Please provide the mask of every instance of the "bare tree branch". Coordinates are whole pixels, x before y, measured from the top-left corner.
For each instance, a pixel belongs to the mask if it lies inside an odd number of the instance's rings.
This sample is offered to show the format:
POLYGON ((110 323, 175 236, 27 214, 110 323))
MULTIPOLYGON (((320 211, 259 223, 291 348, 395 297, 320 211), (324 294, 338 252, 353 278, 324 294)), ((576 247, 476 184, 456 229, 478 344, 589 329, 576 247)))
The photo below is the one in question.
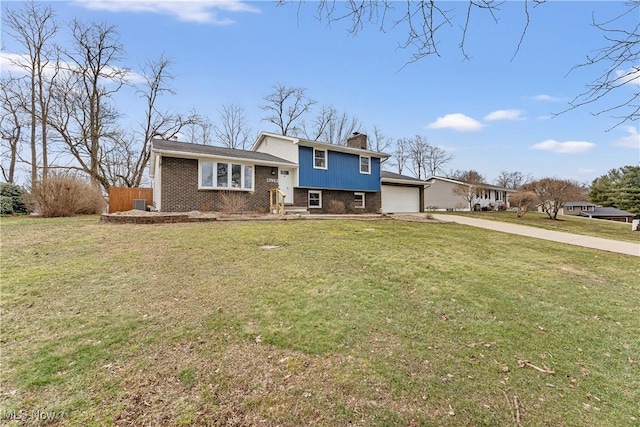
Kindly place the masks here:
MULTIPOLYGON (((367 26, 375 26, 382 32, 398 30, 405 34, 405 39, 397 45, 401 49, 410 49, 413 53, 405 65, 418 61, 428 56, 440 56, 439 37, 447 28, 457 32, 460 39, 459 46, 464 58, 469 59, 469 54, 466 50, 466 42, 472 19, 472 15, 477 11, 489 14, 495 23, 499 23, 500 7, 506 0, 469 0, 462 5, 449 2, 432 0, 423 1, 361 0, 338 1, 334 0, 321 0, 316 3, 316 18, 331 27, 335 22, 346 22, 348 34, 355 36, 367 26), (460 9, 464 10, 461 19, 456 14, 460 9), (456 24, 460 19, 464 21, 460 24, 456 24)), ((532 1, 536 6, 546 0, 525 0, 524 4, 525 24, 513 56, 517 55, 526 34, 530 20, 528 4, 532 1)), ((301 13, 304 1, 292 1, 298 4, 298 14, 301 13)), ((286 0, 279 0, 277 5, 282 6, 293 2, 286 0)))
POLYGON ((250 142, 250 137, 251 129, 248 124, 244 108, 238 105, 230 104, 225 104, 219 110, 219 125, 214 125, 213 130, 219 142, 224 146, 237 149, 247 149, 250 142))
POLYGON ((585 62, 575 66, 569 71, 568 75, 575 70, 587 67, 602 68, 602 72, 590 83, 586 85, 586 90, 578 95, 569 103, 569 107, 555 115, 563 114, 571 110, 599 102, 609 98, 612 93, 626 93, 620 90, 632 86, 625 99, 607 107, 601 108, 592 114, 597 115, 622 111, 622 115, 617 113, 611 116, 619 121, 608 130, 615 128, 627 122, 634 122, 640 119, 640 65, 640 22, 637 18, 640 8, 640 0, 627 1, 628 8, 624 13, 604 22, 597 22, 594 15, 592 19, 592 25, 603 33, 605 46, 594 51, 592 55, 587 55, 585 62), (632 29, 626 29, 618 27, 623 24, 625 18, 635 17, 637 19, 629 19, 632 29))
POLYGON ((22 132, 21 132, 27 121, 21 114, 20 101, 21 95, 19 92, 18 80, 9 76, 10 77, 3 77, 0 81, 0 101, 2 105, 0 120, 0 136, 2 140, 2 159, 9 159, 9 166, 0 163, 0 169, 4 180, 9 183, 14 183, 16 167, 19 154, 22 132))
POLYGON ((260 107, 267 115, 263 120, 271 123, 277 126, 282 135, 296 136, 303 131, 299 124, 302 116, 310 111, 311 107, 318 102, 306 96, 306 88, 300 87, 290 87, 279 83, 273 86, 273 92, 267 95, 263 99, 267 102, 260 107))
POLYGON ((14 62, 19 67, 26 71, 29 77, 30 100, 25 106, 30 113, 31 182, 32 188, 36 186, 38 181, 37 141, 38 137, 38 125, 40 129, 40 144, 42 151, 43 177, 47 176, 48 161, 47 152, 47 113, 49 102, 45 90, 45 72, 50 62, 53 40, 59 28, 55 22, 53 10, 50 5, 44 6, 32 1, 16 9, 7 9, 3 21, 8 28, 10 36, 21 46, 26 50, 26 60, 14 62))

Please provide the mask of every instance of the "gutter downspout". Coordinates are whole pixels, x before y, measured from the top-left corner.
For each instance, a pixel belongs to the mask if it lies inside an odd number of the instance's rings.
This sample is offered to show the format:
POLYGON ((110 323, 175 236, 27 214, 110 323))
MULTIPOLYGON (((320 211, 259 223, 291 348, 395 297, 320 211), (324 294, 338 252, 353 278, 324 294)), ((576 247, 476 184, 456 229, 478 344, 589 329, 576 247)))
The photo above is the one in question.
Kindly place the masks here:
POLYGON ((154 186, 154 198, 155 206, 158 211, 162 211, 161 204, 161 182, 162 178, 161 161, 161 154, 156 156, 155 163, 154 186))

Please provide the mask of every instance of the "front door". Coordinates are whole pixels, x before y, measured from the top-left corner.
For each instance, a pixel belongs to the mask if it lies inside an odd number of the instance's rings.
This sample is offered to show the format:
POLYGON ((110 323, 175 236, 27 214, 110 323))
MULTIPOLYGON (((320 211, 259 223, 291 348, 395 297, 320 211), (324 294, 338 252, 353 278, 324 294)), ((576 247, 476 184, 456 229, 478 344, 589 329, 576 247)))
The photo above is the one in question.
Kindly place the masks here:
POLYGON ((293 174, 291 170, 285 169, 279 169, 279 188, 286 196, 285 200, 285 204, 289 205, 293 205, 293 174))

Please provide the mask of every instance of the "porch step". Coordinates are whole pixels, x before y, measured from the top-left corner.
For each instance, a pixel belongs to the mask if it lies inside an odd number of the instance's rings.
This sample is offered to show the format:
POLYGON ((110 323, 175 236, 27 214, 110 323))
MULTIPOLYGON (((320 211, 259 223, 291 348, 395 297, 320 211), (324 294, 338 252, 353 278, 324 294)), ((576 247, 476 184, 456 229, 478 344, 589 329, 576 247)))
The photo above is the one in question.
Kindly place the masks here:
POLYGON ((295 214, 302 215, 306 215, 310 213, 306 207, 290 206, 285 206, 285 214, 288 215, 297 215, 295 214))

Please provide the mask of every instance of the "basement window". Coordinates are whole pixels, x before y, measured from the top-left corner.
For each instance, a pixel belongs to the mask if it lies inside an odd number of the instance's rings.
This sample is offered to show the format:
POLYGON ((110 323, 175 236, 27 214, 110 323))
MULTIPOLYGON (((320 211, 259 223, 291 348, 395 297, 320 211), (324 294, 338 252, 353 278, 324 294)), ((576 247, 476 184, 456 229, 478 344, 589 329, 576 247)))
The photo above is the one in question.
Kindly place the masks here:
POLYGON ((320 191, 316 191, 310 190, 308 193, 308 207, 311 208, 322 208, 322 192, 320 191))

